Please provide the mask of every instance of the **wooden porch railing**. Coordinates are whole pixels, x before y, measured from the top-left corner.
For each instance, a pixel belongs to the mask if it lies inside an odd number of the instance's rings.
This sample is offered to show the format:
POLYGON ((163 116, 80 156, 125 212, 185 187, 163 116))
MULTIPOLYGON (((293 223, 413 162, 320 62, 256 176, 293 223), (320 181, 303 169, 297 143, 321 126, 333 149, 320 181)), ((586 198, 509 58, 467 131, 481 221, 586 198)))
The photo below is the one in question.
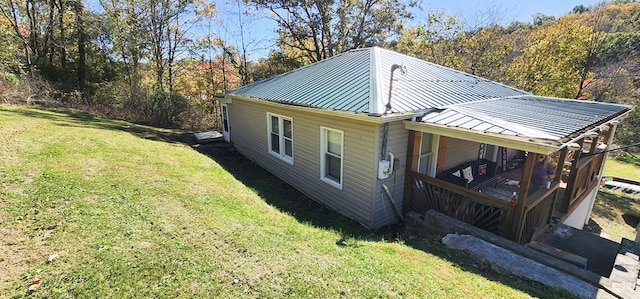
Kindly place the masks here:
POLYGON ((593 187, 599 185, 599 173, 602 166, 603 154, 597 154, 580 158, 577 163, 576 166, 571 168, 571 173, 564 193, 561 210, 562 212, 567 213, 574 205, 578 205, 587 194, 593 190, 593 187))
POLYGON ((451 183, 412 171, 408 171, 405 175, 406 181, 403 211, 405 213, 412 211, 422 214, 431 209, 506 238, 523 243, 529 242, 538 231, 544 228, 551 218, 555 201, 558 191, 558 183, 553 184, 551 189, 539 191, 533 194, 527 201, 525 212, 522 219, 514 219, 515 213, 515 207, 511 206, 509 202, 491 197, 479 192, 467 189, 451 183))
POLYGON ((559 187, 559 183, 553 182, 550 189, 540 190, 530 195, 527 203, 523 221, 520 222, 520 232, 517 242, 522 243, 527 243, 531 241, 538 232, 545 230, 551 219, 557 196, 560 190, 559 187))
POLYGON ((458 186, 454 184, 408 170, 406 177, 404 212, 414 211, 423 215, 429 210, 433 209, 454 218, 507 238, 511 235, 511 224, 515 209, 507 202, 490 197, 481 193, 458 186))

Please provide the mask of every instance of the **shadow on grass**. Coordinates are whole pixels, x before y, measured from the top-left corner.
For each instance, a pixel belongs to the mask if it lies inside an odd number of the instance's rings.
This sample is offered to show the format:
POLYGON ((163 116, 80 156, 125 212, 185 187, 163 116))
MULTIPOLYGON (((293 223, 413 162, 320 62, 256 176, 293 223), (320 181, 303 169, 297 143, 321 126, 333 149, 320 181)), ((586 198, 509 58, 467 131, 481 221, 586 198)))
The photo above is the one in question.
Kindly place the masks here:
POLYGON ((600 224, 595 221, 591 218, 587 221, 589 222, 584 226, 583 230, 594 233, 599 235, 602 231, 602 228, 600 224))
POLYGON ((91 128, 127 132, 135 136, 145 139, 170 143, 184 143, 183 138, 184 132, 167 129, 162 129, 121 121, 101 118, 85 112, 64 109, 44 107, 29 107, 29 109, 25 109, 7 110, 0 108, 0 112, 22 115, 26 117, 50 120, 55 124, 59 126, 66 127, 91 128))
POLYGON ((548 289, 541 284, 498 273, 489 266, 476 261, 465 252, 447 249, 441 242, 439 238, 431 240, 404 240, 403 232, 404 226, 399 224, 374 232, 368 230, 358 223, 314 201, 238 153, 231 145, 223 142, 214 142, 200 145, 192 144, 194 149, 214 160, 245 185, 253 190, 269 204, 281 211, 295 217, 299 222, 304 223, 317 227, 341 232, 343 238, 336 240, 336 246, 350 246, 349 239, 383 242, 403 241, 407 245, 421 251, 437 256, 454 264, 463 271, 476 274, 511 287, 541 298, 575 298, 566 293, 548 289))
POLYGON ((353 246, 351 240, 361 240, 381 242, 389 242, 404 241, 406 245, 451 262, 462 271, 473 273, 522 291, 539 298, 572 298, 572 296, 555 290, 550 290, 538 283, 528 281, 508 275, 498 273, 489 266, 475 260, 464 252, 448 249, 441 243, 439 238, 431 240, 403 240, 403 225, 399 224, 374 232, 368 230, 358 223, 314 201, 249 160, 240 155, 228 143, 216 142, 199 145, 194 143, 192 134, 184 132, 167 130, 96 117, 88 113, 51 108, 4 110, 0 107, 0 112, 19 114, 27 117, 47 119, 61 126, 102 129, 127 132, 141 138, 171 143, 184 143, 214 160, 237 179, 253 190, 269 204, 277 209, 294 217, 300 222, 316 227, 337 231, 341 236, 336 239, 336 246, 353 246))
MULTIPOLYGON (((243 184, 253 190, 270 205, 296 218, 299 222, 326 229, 338 231, 346 238, 351 237, 362 240, 379 241, 383 240, 392 241, 396 240, 398 227, 390 228, 374 233, 368 230, 358 223, 345 217, 330 209, 312 200, 291 186, 236 152, 232 146, 224 142, 213 142, 194 146, 197 151, 213 159, 243 184)), ((344 243, 337 240, 339 244, 344 243)))
POLYGON ((524 279, 516 276, 501 272, 488 263, 476 259, 464 251, 448 249, 445 245, 441 243, 441 236, 434 235, 431 239, 419 239, 409 240, 405 242, 406 245, 425 252, 454 263, 460 270, 481 276, 488 280, 500 283, 509 287, 526 293, 535 298, 552 298, 556 299, 563 298, 579 298, 565 291, 549 288, 542 284, 537 282, 524 279))
POLYGON ((598 216, 612 221, 616 221, 620 215, 627 213, 638 214, 639 210, 637 207, 637 201, 630 197, 624 195, 624 193, 618 192, 612 192, 601 187, 597 196, 596 203, 593 209, 593 213, 598 216))

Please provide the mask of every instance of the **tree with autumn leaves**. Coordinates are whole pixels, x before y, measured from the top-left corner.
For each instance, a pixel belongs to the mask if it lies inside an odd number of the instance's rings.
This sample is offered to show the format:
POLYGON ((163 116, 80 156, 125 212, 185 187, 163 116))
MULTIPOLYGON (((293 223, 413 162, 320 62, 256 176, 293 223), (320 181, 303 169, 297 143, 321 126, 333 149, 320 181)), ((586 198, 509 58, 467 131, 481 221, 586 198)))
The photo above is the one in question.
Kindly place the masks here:
MULTIPOLYGON (((221 18, 214 3, 206 0, 152 0, 100 0, 100 12, 86 10, 83 0, 0 0, 0 40, 5 50, 0 52, 0 84, 11 82, 29 82, 30 78, 44 78, 63 94, 70 93, 82 94, 75 100, 130 120, 166 126, 215 126, 216 104, 214 95, 235 87, 267 78, 355 48, 380 46, 545 96, 634 104, 638 103, 640 58, 640 4, 622 0, 599 4, 592 7, 578 6, 560 18, 536 14, 530 22, 515 22, 509 25, 489 24, 472 28, 458 19, 441 11, 428 12, 423 20, 415 19, 408 26, 415 3, 409 0, 343 0, 301 1, 265 0, 237 1, 238 18, 221 18), (276 39, 265 55, 255 56, 244 33, 249 33, 251 25, 242 23, 255 17, 247 14, 266 10, 277 24, 276 39), (239 22, 240 38, 228 40, 215 29, 232 22, 239 22)), ((623 125, 620 135, 632 141, 635 125, 623 125)))

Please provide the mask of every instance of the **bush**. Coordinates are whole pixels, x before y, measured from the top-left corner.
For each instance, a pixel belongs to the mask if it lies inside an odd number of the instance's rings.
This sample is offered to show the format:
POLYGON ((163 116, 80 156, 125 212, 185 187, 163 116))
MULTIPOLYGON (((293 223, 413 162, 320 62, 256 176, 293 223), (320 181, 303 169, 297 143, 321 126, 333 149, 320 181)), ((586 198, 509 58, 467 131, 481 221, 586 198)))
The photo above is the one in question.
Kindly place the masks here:
POLYGON ((616 151, 613 156, 616 160, 620 161, 640 167, 640 156, 629 153, 622 150, 616 151))
MULTIPOLYGON (((640 109, 636 105, 633 110, 629 114, 621 123, 616 133, 615 138, 616 143, 620 144, 621 146, 635 144, 640 142, 640 109)), ((626 151, 634 153, 640 153, 640 146, 637 146, 626 149, 626 151)))
POLYGON ((4 72, 0 72, 0 80, 10 84, 17 85, 18 85, 19 81, 19 79, 15 74, 11 73, 4 72))
POLYGON ((12 74, 0 73, 0 101, 5 103, 22 104, 42 103, 46 104, 56 102, 52 97, 51 98, 53 90, 48 82, 40 79, 22 78, 22 79, 12 74))
POLYGON ((163 91, 154 91, 150 96, 134 95, 125 103, 126 110, 128 110, 133 121, 155 126, 166 127, 175 127, 181 125, 181 119, 189 107, 188 101, 183 97, 176 95, 171 95, 163 91))

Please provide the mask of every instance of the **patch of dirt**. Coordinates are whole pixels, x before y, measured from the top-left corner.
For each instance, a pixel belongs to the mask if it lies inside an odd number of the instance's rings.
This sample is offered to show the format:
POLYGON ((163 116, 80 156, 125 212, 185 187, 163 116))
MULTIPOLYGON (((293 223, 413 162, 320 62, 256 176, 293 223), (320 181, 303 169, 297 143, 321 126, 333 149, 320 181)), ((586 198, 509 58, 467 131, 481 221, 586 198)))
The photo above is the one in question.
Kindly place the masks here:
POLYGON ((0 229, 0 273, 4 273, 0 277, 0 291, 7 288, 10 283, 14 282, 22 276, 28 268, 28 263, 26 262, 32 258, 27 252, 27 238, 25 232, 18 228, 14 227, 5 227, 0 229))

